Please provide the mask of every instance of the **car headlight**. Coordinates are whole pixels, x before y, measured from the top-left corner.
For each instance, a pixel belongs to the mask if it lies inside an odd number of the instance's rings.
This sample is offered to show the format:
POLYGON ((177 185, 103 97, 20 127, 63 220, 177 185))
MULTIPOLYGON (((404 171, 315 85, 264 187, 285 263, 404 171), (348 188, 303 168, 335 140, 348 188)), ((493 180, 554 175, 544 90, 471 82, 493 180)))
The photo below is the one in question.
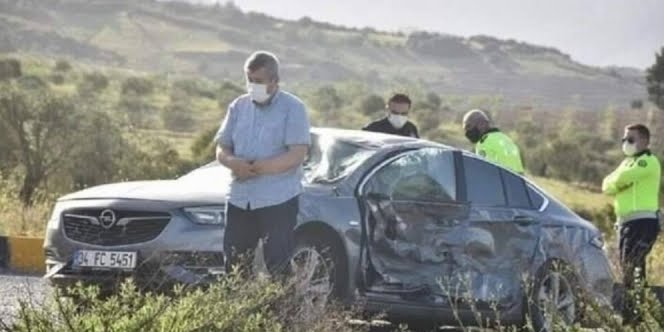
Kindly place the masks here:
POLYGON ((184 211, 190 219, 194 222, 198 224, 207 225, 225 225, 225 206, 208 206, 206 207, 199 207, 185 208, 184 211))
POLYGON ((604 241, 602 237, 602 235, 596 235, 595 237, 594 235, 590 241, 590 244, 601 250, 605 249, 604 248, 604 241))

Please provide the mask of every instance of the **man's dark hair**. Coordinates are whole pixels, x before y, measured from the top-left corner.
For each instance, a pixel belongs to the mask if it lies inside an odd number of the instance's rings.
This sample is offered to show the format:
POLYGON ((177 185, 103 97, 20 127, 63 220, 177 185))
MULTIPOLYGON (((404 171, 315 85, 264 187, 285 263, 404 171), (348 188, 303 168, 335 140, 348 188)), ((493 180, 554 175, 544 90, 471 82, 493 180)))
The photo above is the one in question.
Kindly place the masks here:
POLYGON ((388 100, 388 103, 392 102, 397 103, 404 103, 409 105, 410 108, 411 104, 411 101, 409 97, 405 94, 399 93, 395 94, 388 100))
POLYGON ((278 82, 279 78, 279 61, 277 57, 273 53, 265 51, 256 51, 249 56, 245 63, 244 68, 246 72, 252 72, 257 70, 261 68, 265 68, 270 74, 271 78, 278 82))
POLYGON ((649 141, 650 139, 650 132, 646 125, 640 124, 631 124, 626 127, 627 130, 633 130, 639 133, 639 135, 649 141))

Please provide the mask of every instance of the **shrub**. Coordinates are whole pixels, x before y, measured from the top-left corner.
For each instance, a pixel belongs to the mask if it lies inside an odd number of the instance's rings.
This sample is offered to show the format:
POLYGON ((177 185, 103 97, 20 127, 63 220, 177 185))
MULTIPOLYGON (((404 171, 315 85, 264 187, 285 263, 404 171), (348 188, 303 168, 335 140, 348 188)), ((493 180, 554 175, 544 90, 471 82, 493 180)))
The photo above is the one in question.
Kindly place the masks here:
POLYGON ((177 131, 188 131, 193 128, 195 123, 193 118, 190 112, 186 106, 180 103, 172 103, 167 106, 161 111, 161 118, 163 122, 165 128, 170 130, 177 131))
POLYGON ((16 59, 0 59, 0 80, 6 80, 19 77, 22 75, 21 62, 16 59))
POLYGON ((307 304, 291 287, 295 284, 288 283, 284 286, 270 281, 266 278, 247 279, 238 273, 232 273, 207 287, 201 288, 178 286, 166 294, 142 291, 130 280, 121 285, 118 292, 106 298, 100 297, 99 289, 79 285, 66 291, 56 290, 48 303, 38 306, 23 301, 16 322, 8 328, 13 331, 49 332, 68 331, 212 331, 319 331, 342 332, 356 330, 346 324, 350 313, 332 308, 326 312, 306 310, 307 304))
POLYGON ((50 74, 50 78, 51 82, 57 85, 61 85, 64 84, 65 80, 65 78, 62 74, 58 73, 55 73, 51 75, 50 74))
POLYGON ((79 82, 78 87, 79 93, 96 92, 101 91, 107 88, 109 84, 109 80, 103 73, 95 71, 96 72, 87 73, 84 75, 81 82, 79 82))
POLYGON ((147 95, 151 94, 154 90, 154 83, 150 79, 143 77, 129 77, 122 82, 121 88, 122 94, 132 94, 140 96, 147 95))
POLYGON ((173 88, 183 91, 190 96, 195 97, 201 97, 211 99, 216 99, 216 94, 213 86, 204 81, 196 79, 184 79, 176 81, 173 85, 173 88))
POLYGON ((70 71, 72 68, 71 64, 66 60, 62 59, 56 61, 55 68, 54 66, 55 71, 64 72, 70 71))

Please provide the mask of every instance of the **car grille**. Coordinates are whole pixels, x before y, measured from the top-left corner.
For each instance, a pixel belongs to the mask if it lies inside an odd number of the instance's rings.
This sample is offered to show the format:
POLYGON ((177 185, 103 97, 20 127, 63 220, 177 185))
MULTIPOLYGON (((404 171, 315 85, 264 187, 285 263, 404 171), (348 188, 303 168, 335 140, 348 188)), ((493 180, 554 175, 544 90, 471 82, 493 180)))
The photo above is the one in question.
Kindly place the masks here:
POLYGON ((155 239, 164 229, 171 219, 170 213, 159 212, 131 211, 113 210, 112 213, 115 217, 115 222, 111 225, 107 224, 103 226, 101 221, 103 213, 109 214, 106 209, 78 209, 65 211, 62 216, 65 235, 70 239, 76 241, 94 245, 113 246, 135 244, 149 241, 155 239))

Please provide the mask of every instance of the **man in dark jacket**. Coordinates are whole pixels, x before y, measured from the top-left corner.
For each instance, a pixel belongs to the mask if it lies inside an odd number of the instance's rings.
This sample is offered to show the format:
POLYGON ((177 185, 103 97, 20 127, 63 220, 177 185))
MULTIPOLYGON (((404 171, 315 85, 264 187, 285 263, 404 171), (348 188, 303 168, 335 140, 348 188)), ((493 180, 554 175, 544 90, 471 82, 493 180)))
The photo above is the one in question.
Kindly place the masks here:
POLYGON ((419 138, 417 128, 412 122, 408 121, 408 117, 411 106, 411 100, 406 94, 394 94, 389 100, 386 106, 387 115, 383 118, 370 123, 363 128, 363 130, 403 136, 419 138))

